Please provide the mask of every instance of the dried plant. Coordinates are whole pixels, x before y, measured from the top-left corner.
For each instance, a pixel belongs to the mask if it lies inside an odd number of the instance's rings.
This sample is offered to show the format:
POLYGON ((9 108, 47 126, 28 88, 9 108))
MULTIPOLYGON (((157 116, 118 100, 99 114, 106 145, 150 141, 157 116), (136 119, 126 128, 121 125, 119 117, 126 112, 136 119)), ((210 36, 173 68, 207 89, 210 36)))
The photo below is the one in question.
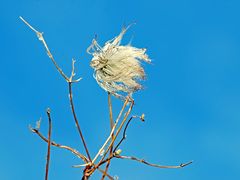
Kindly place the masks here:
POLYGON ((99 171, 102 175, 101 180, 107 178, 111 180, 115 178, 109 174, 108 170, 112 159, 126 159, 136 161, 151 166, 159 168, 181 168, 192 163, 192 161, 176 166, 168 166, 149 163, 148 161, 131 156, 122 155, 120 147, 122 143, 126 138, 126 133, 130 122, 134 119, 139 119, 144 122, 144 113, 140 116, 130 116, 134 105, 134 101, 132 95, 134 92, 142 88, 142 86, 139 81, 145 79, 145 73, 140 61, 151 62, 146 53, 146 49, 141 49, 134 47, 129 44, 124 46, 120 44, 123 36, 129 27, 123 29, 119 35, 112 40, 106 42, 102 48, 94 38, 91 45, 87 50, 93 57, 89 65, 94 69, 94 76, 98 84, 107 92, 108 96, 109 115, 111 131, 110 131, 109 135, 96 155, 92 159, 83 134, 75 110, 73 99, 72 84, 80 81, 82 78, 75 79, 75 68, 74 70, 75 60, 72 60, 72 72, 69 78, 58 65, 53 56, 44 38, 42 33, 33 28, 27 21, 20 17, 20 18, 29 28, 35 32, 38 38, 42 43, 49 57, 60 74, 65 79, 68 84, 69 96, 69 101, 74 121, 81 140, 85 150, 85 153, 80 152, 70 146, 62 145, 53 141, 51 137, 52 125, 52 121, 50 113, 50 109, 47 109, 47 113, 49 124, 48 137, 46 138, 40 131, 40 121, 37 122, 37 126, 34 128, 30 127, 31 131, 39 136, 42 140, 48 144, 47 153, 47 157, 45 175, 45 180, 48 180, 48 175, 50 160, 51 146, 53 146, 68 150, 82 161, 82 164, 72 166, 76 168, 83 168, 82 180, 88 180, 95 171, 99 171), (124 100, 122 107, 116 119, 113 119, 113 115, 111 99, 112 95, 124 100), (122 138, 116 143, 117 139, 122 131, 122 138), (102 166, 106 165, 105 168, 102 166))
POLYGON ((142 87, 137 81, 145 78, 145 73, 143 67, 141 67, 140 60, 150 63, 151 62, 146 53, 146 49, 141 49, 133 47, 129 44, 124 46, 120 44, 124 34, 130 26, 123 29, 119 35, 113 39, 109 41, 108 40, 102 48, 94 38, 91 45, 88 49, 87 52, 94 56, 93 57, 90 64, 92 68, 93 68, 95 72, 94 76, 99 85, 105 90, 110 93, 119 97, 121 95, 117 92, 124 92, 128 94, 128 95, 142 88, 142 87))

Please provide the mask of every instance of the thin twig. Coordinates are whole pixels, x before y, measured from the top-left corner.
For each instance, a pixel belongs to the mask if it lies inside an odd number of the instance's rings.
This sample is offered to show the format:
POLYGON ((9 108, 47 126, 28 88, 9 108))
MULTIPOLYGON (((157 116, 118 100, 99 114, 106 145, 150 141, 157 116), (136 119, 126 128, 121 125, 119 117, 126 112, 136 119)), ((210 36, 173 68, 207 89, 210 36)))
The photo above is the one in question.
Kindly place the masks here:
POLYGON ((24 19, 20 16, 19 18, 32 30, 35 32, 38 38, 43 44, 46 50, 49 57, 58 71, 67 82, 69 81, 69 79, 64 73, 60 67, 59 67, 54 58, 43 36, 43 33, 42 33, 38 31, 32 26, 24 19))
POLYGON ((142 159, 141 159, 134 157, 126 156, 122 156, 118 155, 115 153, 116 151, 123 141, 124 140, 126 139, 126 132, 128 127, 130 123, 133 118, 140 118, 140 120, 144 121, 144 113, 143 115, 139 117, 140 116, 132 116, 128 121, 125 127, 123 132, 123 136, 122 138, 114 149, 113 152, 114 152, 113 157, 124 159, 128 159, 140 162, 150 166, 161 168, 181 168, 186 166, 192 163, 192 161, 191 161, 187 163, 181 164, 178 166, 170 166, 154 164, 148 162, 142 159))
MULTIPOLYGON (((68 146, 59 144, 53 141, 51 143, 52 147, 53 146, 64 149, 68 150, 74 154, 79 158, 80 158, 86 163, 90 162, 89 161, 87 158, 76 150, 68 146)), ((46 142, 48 142, 48 139, 43 136, 39 131, 38 129, 32 128, 30 126, 30 130, 34 133, 37 134, 40 138, 46 142)))
POLYGON ((113 118, 112 107, 111 97, 111 93, 108 92, 108 102, 109 110, 110 124, 111 130, 113 128, 114 124, 113 118))
POLYGON ((110 180, 114 180, 114 178, 108 174, 107 174, 106 170, 107 169, 103 170, 98 167, 97 169, 106 176, 103 177, 107 176, 110 180))
MULTIPOLYGON (((83 175, 82 180, 88 179, 91 175, 92 174, 91 170, 91 166, 86 166, 83 172, 84 172, 83 175)), ((103 175, 104 173, 106 177, 107 176, 110 180, 114 180, 115 179, 99 167, 96 169, 99 170, 103 175)))
MULTIPOLYGON (((112 107, 111 98, 111 94, 112 93, 108 92, 108 103, 109 109, 110 123, 110 127, 112 131, 114 124, 113 120, 112 107)), ((105 180, 104 179, 108 171, 110 164, 111 161, 109 160, 107 163, 102 177, 101 180, 105 180)), ((110 149, 109 157, 111 157, 113 152, 113 148, 114 144, 113 144, 110 149)), ((114 132, 112 135, 112 140, 114 137, 114 132)))
POLYGON ((123 135, 121 139, 114 149, 113 152, 115 153, 118 148, 121 144, 126 138, 126 132, 128 127, 130 123, 133 118, 138 118, 142 121, 144 122, 144 118, 143 120, 142 116, 132 116, 128 121, 125 126, 123 133, 123 135))
POLYGON ((93 163, 95 162, 98 157, 104 149, 106 145, 107 145, 111 138, 114 133, 114 131, 120 119, 125 108, 129 101, 129 98, 126 98, 126 99, 120 112, 112 129, 109 136, 103 145, 99 150, 95 157, 94 158, 92 162, 93 163))
MULTIPOLYGON (((86 158, 88 157, 86 157, 73 148, 72 148, 68 146, 59 144, 53 141, 51 141, 51 145, 59 148, 65 149, 76 155, 77 157, 82 159, 85 163, 87 163, 90 161, 86 158)), ((48 143, 48 139, 43 136, 39 131, 39 129, 37 129, 29 127, 32 132, 36 134, 43 140, 48 143)), ((114 180, 114 178, 108 174, 105 175, 111 180, 114 180)), ((104 173, 104 169, 103 171, 102 169, 98 167, 97 169, 102 173, 104 173)))
POLYGON ((134 103, 134 101, 132 100, 128 110, 125 115, 118 129, 117 130, 117 131, 115 135, 110 144, 105 152, 105 154, 102 159, 104 158, 107 153, 108 152, 115 141, 120 132, 128 117, 132 110, 134 103))
POLYGON ((183 163, 177 166, 169 166, 163 165, 153 164, 148 162, 143 159, 135 158, 137 157, 126 156, 114 155, 114 157, 122 159, 127 159, 137 161, 144 164, 154 167, 161 168, 166 168, 171 169, 182 168, 186 166, 191 164, 192 163, 194 162, 192 161, 186 163, 183 163))
POLYGON ((50 158, 51 142, 51 141, 52 125, 50 113, 50 109, 48 107, 47 112, 48 120, 49 124, 48 135, 48 147, 47 152, 46 165, 45 176, 45 180, 48 180, 48 173, 49 175, 48 171, 49 173, 50 158))
MULTIPOLYGON (((94 172, 96 168, 97 168, 104 163, 101 162, 105 160, 104 159, 106 156, 108 152, 112 146, 117 137, 120 132, 122 127, 130 113, 133 107, 134 103, 134 102, 131 98, 131 104, 127 112, 126 112, 122 122, 120 125, 120 126, 117 131, 116 135, 115 135, 107 149, 101 159, 97 165, 96 164, 92 170, 92 174, 94 172)), ((127 104, 129 101, 129 97, 127 97, 125 102, 121 111, 119 115, 122 113, 123 109, 125 109, 126 105, 125 104, 127 104)), ((112 131, 115 130, 116 124, 117 126, 117 120, 116 123, 115 123, 113 128, 112 131)), ((102 146, 105 147, 108 141, 109 138, 109 141, 111 137, 110 135, 106 142, 105 143, 106 143, 105 146, 102 146)), ((120 115, 119 117, 116 119, 120 119, 120 115)), ((99 150, 103 149, 102 147, 101 149, 99 150)), ((78 167, 77 165, 76 167, 78 167)))
POLYGON ((85 140, 83 135, 79 124, 78 121, 74 106, 73 100, 72 89, 72 82, 70 82, 68 83, 69 87, 69 97, 71 108, 75 123, 76 126, 78 131, 83 144, 89 160, 91 163, 91 159, 90 154, 87 147, 85 140))
POLYGON ((100 162, 98 163, 100 164, 95 165, 95 168, 97 168, 109 161, 113 158, 114 158, 114 154, 112 154, 112 155, 105 159, 100 162))
MULTIPOLYGON (((79 124, 77 116, 75 110, 73 101, 72 88, 73 79, 75 75, 75 62, 76 62, 73 58, 72 61, 72 70, 71 75, 68 82, 69 92, 69 97, 71 108, 73 115, 75 123, 76 126, 81 139, 84 146, 84 148, 87 154, 89 160, 91 161, 90 153, 89 152, 87 147, 86 142, 85 140, 79 124)), ((82 79, 80 78, 75 81, 79 81, 82 79)))
MULTIPOLYGON (((143 121, 145 120, 141 117, 137 116, 132 116, 128 121, 125 126, 123 133, 123 135, 121 139, 114 149, 113 148, 114 143, 112 146, 111 145, 109 156, 107 159, 108 159, 107 162, 107 164, 104 172, 106 172, 107 173, 111 160, 113 156, 114 153, 115 155, 116 151, 121 144, 126 138, 126 132, 128 127, 130 123, 133 118, 141 118, 139 119, 143 121)), ((104 173, 101 179, 102 180, 104 179, 105 175, 105 173, 104 173)))
POLYGON ((19 18, 33 31, 35 32, 39 40, 42 42, 47 53, 47 54, 58 71, 64 79, 68 82, 72 81, 71 82, 73 83, 78 82, 82 79, 81 78, 74 80, 71 79, 67 77, 63 71, 59 66, 53 56, 43 36, 43 31, 42 33, 37 30, 27 22, 24 18, 20 16, 19 18))
POLYGON ((82 78, 81 77, 75 80, 73 80, 74 76, 76 75, 75 70, 75 64, 76 60, 72 59, 72 68, 71 75, 68 79, 68 82, 75 83, 75 82, 79 82, 82 78))

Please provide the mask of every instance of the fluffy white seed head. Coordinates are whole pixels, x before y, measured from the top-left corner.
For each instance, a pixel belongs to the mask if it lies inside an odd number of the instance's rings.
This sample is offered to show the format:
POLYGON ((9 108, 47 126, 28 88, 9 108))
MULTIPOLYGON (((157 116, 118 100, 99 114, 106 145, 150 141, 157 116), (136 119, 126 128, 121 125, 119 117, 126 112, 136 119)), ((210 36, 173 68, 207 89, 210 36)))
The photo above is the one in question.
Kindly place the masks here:
POLYGON ((142 66, 140 61, 144 61, 150 64, 151 60, 148 57, 146 53, 146 49, 142 49, 134 47, 130 45, 120 45, 122 39, 124 35, 128 28, 124 28, 118 36, 111 40, 106 42, 102 48, 94 38, 91 45, 87 50, 93 57, 89 65, 94 69, 94 77, 99 85, 105 90, 121 98, 123 93, 128 95, 142 88, 142 86, 139 82, 139 80, 143 80, 145 77, 145 72, 142 66))

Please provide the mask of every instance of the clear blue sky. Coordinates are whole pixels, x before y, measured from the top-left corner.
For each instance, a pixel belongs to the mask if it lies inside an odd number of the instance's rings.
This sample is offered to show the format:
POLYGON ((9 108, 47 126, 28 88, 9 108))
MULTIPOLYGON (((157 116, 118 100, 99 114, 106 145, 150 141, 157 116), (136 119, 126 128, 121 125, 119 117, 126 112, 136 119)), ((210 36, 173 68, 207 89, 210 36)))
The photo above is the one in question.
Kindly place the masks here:
MULTIPOLYGON (((88 66, 91 58, 85 51, 96 33, 101 44, 118 34, 122 26, 133 22, 137 22, 128 32, 123 42, 127 43, 131 38, 134 46, 148 48, 147 52, 153 61, 153 65, 145 65, 148 76, 144 90, 135 94, 136 105, 132 114, 146 113, 146 122, 135 121, 129 129, 127 141, 122 145, 123 155, 133 155, 155 163, 172 165, 191 160, 195 160, 192 165, 183 169, 159 169, 146 166, 138 163, 125 160, 115 160, 109 174, 117 175, 124 180, 156 180, 160 179, 169 180, 210 180, 214 179, 223 180, 240 178, 240 32, 240 1, 234 0, 203 0, 199 1, 181 0, 158 1, 154 0, 123 0, 119 1, 101 0, 93 0, 89 1, 75 0, 64 1, 60 0, 24 0, 20 1, 10 0, 1 3, 0 12, 0 29, 1 43, 0 78, 1 82, 0 95, 0 145, 0 180, 40 180, 44 179, 46 144, 28 130, 28 124, 34 125, 36 120, 42 117, 42 132, 47 133, 47 119, 45 111, 48 106, 52 109, 53 127, 53 139, 57 142, 75 147, 83 152, 82 146, 76 133, 68 102, 67 85, 54 68, 34 33, 19 20, 20 15, 27 19, 30 23, 45 34, 45 38, 60 66, 69 74, 72 56, 77 60, 77 74, 84 78, 78 85, 74 86, 74 97, 80 122, 89 147, 93 156, 106 138, 109 130, 107 106, 107 95, 97 84, 92 76, 93 70, 88 66)), ((82 163, 71 154, 63 150, 53 148, 50 172, 50 180, 80 179, 81 171, 71 168, 71 165, 82 163)), ((118 113, 120 102, 114 99, 114 115, 118 113)), ((91 179, 100 179, 98 174, 91 179)))

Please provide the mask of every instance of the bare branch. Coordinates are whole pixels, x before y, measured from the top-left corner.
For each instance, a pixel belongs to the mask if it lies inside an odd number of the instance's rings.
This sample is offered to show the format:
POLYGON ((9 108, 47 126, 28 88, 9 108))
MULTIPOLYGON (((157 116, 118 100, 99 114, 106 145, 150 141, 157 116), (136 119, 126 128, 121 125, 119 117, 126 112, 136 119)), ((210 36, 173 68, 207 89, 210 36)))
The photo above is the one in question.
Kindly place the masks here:
MULTIPOLYGON (((114 124, 113 120, 112 107, 111 98, 111 94, 112 93, 108 92, 108 103, 109 109, 110 123, 110 127, 112 131, 114 124)), ((105 180, 104 179, 108 171, 110 164, 111 161, 110 160, 108 161, 106 166, 102 177, 101 180, 105 180)), ((110 149, 109 157, 111 157, 113 153, 113 145, 115 144, 113 144, 110 149)), ((114 137, 114 132, 112 135, 112 140, 114 137)))
MULTIPOLYGON (((59 66, 55 60, 45 40, 43 36, 43 33, 42 33, 37 30, 32 26, 23 18, 20 16, 19 18, 32 30, 35 32, 39 40, 42 42, 47 53, 47 54, 51 60, 58 71, 64 79, 68 82, 78 82, 82 79, 80 78, 76 80, 72 80, 72 77, 71 79, 67 77, 60 67, 59 66)), ((74 67, 73 70, 74 72, 74 67)))
POLYGON ((113 128, 114 124, 112 110, 112 105, 111 98, 111 94, 112 93, 108 92, 108 102, 109 110, 110 124, 111 130, 113 128))
POLYGON ((114 133, 114 131, 120 119, 125 108, 129 101, 129 98, 126 98, 126 99, 120 112, 115 123, 109 136, 103 145, 99 150, 97 154, 94 158, 92 162, 93 163, 94 163, 100 154, 104 149, 106 145, 107 145, 111 138, 114 133))
POLYGON ((128 110, 125 115, 118 129, 117 130, 116 134, 112 140, 112 141, 109 146, 105 152, 105 154, 102 159, 104 158, 106 154, 109 150, 113 144, 120 132, 128 117, 132 110, 134 103, 133 99, 130 103, 131 103, 128 110))
POLYGON ((83 78, 79 78, 75 80, 73 80, 74 76, 76 75, 75 70, 75 64, 76 60, 72 59, 72 70, 71 75, 69 79, 69 82, 76 83, 74 82, 78 82, 83 78))
POLYGON ((36 29, 31 26, 25 19, 20 16, 18 17, 32 30, 37 34, 39 33, 36 29))
POLYGON ((143 121, 145 120, 141 117, 144 115, 140 116, 132 116, 128 121, 125 126, 123 133, 123 135, 121 139, 114 149, 113 152, 115 153, 118 148, 121 144, 126 138, 126 132, 128 127, 130 123, 133 118, 136 119, 134 118, 138 118, 142 121, 143 121))
MULTIPOLYGON (((59 144, 53 141, 52 140, 51 145, 59 148, 65 149, 71 152, 77 156, 77 157, 82 159, 85 163, 89 162, 89 161, 85 156, 81 154, 76 150, 68 146, 59 144)), ((48 139, 43 136, 39 131, 40 130, 36 129, 30 127, 30 129, 33 133, 37 134, 40 138, 46 142, 48 142, 48 139)))
POLYGON ((108 174, 107 174, 106 170, 102 170, 102 169, 98 167, 97 169, 106 176, 103 177, 107 176, 110 180, 114 180, 114 178, 108 174))
POLYGON ((48 180, 49 164, 50 164, 50 157, 51 141, 52 125, 50 113, 50 109, 48 107, 47 112, 48 120, 49 124, 48 135, 48 146, 46 162, 46 167, 45 176, 45 180, 48 180))
POLYGON ((134 157, 128 156, 124 156, 114 155, 114 157, 122 159, 127 159, 137 161, 144 164, 154 167, 161 168, 166 168, 171 169, 182 168, 186 166, 191 164, 192 163, 194 162, 192 161, 178 165, 179 166, 169 166, 163 165, 153 164, 148 162, 143 159, 141 159, 134 157))
MULTIPOLYGON (((130 99, 130 97, 127 97, 122 109, 119 115, 122 114, 123 110, 126 106, 129 101, 129 99, 131 100, 131 104, 128 110, 123 119, 122 123, 121 123, 119 128, 118 129, 116 134, 112 140, 110 144, 102 157, 98 164, 93 167, 95 168, 93 168, 91 173, 93 173, 95 170, 97 168, 104 163, 101 162, 105 161, 104 159, 106 156, 108 152, 112 146, 117 137, 120 132, 122 127, 131 111, 133 107, 134 103, 133 99, 130 99)), ((115 123, 111 133, 110 134, 110 135, 107 140, 103 146, 100 150, 101 150, 100 152, 102 151, 107 144, 108 142, 111 138, 112 132, 114 132, 114 131, 118 121, 115 122, 117 123, 115 123)), ((120 119, 120 115, 117 119, 119 120, 120 119)), ((113 157, 109 157, 110 160, 113 157)), ((77 165, 76 167, 78 167, 77 165)))
MULTIPOLYGON (((68 146, 59 144, 53 141, 51 141, 51 145, 59 148, 65 149, 69 151, 75 155, 79 158, 80 158, 86 163, 87 163, 90 161, 86 158, 88 157, 86 157, 73 148, 72 148, 68 146)), ((39 131, 39 129, 31 128, 30 126, 30 130, 34 133, 38 135, 41 139, 48 143, 49 142, 48 139, 43 136, 39 131)), ((111 180, 114 180, 114 178, 108 174, 105 175, 111 180)), ((104 173, 104 169, 103 171, 102 169, 98 167, 97 169, 102 173, 104 173)))
MULTIPOLYGON (((131 97, 127 97, 117 118, 115 123, 109 136, 103 145, 99 150, 97 154, 94 159, 93 159, 91 164, 93 167, 89 173, 91 174, 100 166, 105 163, 102 163, 103 161, 106 162, 112 158, 113 157, 113 153, 111 157, 109 157, 107 161, 104 160, 109 150, 113 144, 116 137, 114 135, 114 137, 111 142, 109 146, 108 147, 107 151, 106 151, 101 159, 97 165, 94 165, 94 163, 98 157, 104 149, 105 147, 111 139, 115 129, 122 115, 124 110, 131 99, 129 98, 131 97)), ((125 116, 129 114, 131 110, 130 109, 132 109, 133 101, 131 101, 131 104, 129 109, 127 113, 125 115, 123 121, 126 118, 128 118, 125 116)), ((90 165, 89 163, 85 163, 87 164, 76 165, 73 167, 77 168, 81 167, 86 166, 86 167, 90 165)))
MULTIPOLYGON (((73 101, 72 88, 72 82, 70 82, 68 83, 69 87, 69 97, 71 108, 75 123, 76 126, 81 139, 83 144, 89 160, 91 163, 91 159, 90 154, 87 147, 84 137, 81 130, 80 125, 79 125, 77 116, 75 110, 73 101)), ((72 74, 74 74, 73 72, 72 74)))

